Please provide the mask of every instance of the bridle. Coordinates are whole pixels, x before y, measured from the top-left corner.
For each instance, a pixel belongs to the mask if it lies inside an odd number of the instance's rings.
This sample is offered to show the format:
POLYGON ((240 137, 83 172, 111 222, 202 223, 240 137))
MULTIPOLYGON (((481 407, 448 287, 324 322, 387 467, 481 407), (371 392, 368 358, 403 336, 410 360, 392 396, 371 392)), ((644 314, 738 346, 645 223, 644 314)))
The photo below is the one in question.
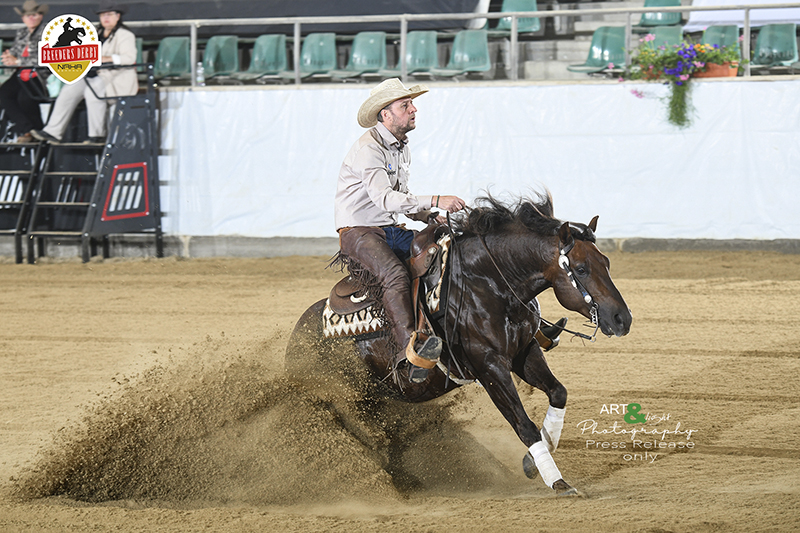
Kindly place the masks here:
MULTIPOLYGON (((573 273, 569 261, 568 254, 574 246, 574 241, 567 246, 560 249, 559 258, 558 262, 561 268, 565 270, 572 284, 582 295, 585 302, 591 305, 590 310, 591 322, 595 325, 595 329, 591 336, 564 328, 561 328, 563 331, 591 342, 595 341, 596 335, 599 328, 599 323, 597 313, 598 306, 586 289, 578 282, 573 273)), ((484 235, 480 235, 479 238, 488 256, 508 288, 516 299, 534 315, 539 315, 540 321, 549 326, 554 326, 556 325, 544 318, 531 307, 529 303, 522 300, 518 295, 508 280, 495 260, 485 241, 484 235)))

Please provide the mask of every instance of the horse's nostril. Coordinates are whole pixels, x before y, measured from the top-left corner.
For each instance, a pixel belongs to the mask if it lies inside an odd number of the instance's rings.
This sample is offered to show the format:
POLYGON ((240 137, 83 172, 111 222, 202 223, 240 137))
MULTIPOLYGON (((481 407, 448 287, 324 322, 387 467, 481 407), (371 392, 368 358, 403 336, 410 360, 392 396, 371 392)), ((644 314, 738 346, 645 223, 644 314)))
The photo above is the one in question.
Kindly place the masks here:
POLYGON ((619 314, 615 314, 614 316, 614 320, 617 326, 622 326, 624 325, 624 321, 621 315, 619 314))

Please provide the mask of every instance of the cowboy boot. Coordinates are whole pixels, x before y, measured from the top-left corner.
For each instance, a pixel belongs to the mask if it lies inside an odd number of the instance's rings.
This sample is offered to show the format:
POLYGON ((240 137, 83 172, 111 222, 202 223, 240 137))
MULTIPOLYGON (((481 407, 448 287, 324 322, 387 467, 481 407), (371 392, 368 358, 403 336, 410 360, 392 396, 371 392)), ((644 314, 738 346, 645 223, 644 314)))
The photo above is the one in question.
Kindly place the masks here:
POLYGON ((560 339, 559 335, 566 325, 568 318, 563 317, 551 326, 541 326, 535 334, 535 337, 543 351, 548 351, 558 346, 560 339))

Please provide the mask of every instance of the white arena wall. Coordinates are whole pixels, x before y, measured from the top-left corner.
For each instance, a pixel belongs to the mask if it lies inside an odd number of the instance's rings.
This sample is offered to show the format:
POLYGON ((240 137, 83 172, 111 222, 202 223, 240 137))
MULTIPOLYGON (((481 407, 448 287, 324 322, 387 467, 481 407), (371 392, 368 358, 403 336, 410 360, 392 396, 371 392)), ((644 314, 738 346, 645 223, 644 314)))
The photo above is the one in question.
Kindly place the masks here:
MULTIPOLYGON (((420 194, 458 194, 469 201, 488 192, 505 199, 548 188, 553 196, 557 218, 585 222, 600 214, 598 236, 605 239, 800 240, 800 218, 795 204, 800 196, 800 76, 697 80, 692 83, 693 125, 683 130, 666 123, 665 101, 668 87, 654 83, 602 81, 591 83, 428 83, 431 91, 417 99, 417 129, 410 134, 413 157, 411 190, 420 194)), ((332 205, 339 165, 352 143, 364 131, 356 124, 356 112, 374 84, 308 85, 168 88, 160 92, 162 155, 159 159, 165 234, 182 238, 306 238, 335 237, 332 205)))

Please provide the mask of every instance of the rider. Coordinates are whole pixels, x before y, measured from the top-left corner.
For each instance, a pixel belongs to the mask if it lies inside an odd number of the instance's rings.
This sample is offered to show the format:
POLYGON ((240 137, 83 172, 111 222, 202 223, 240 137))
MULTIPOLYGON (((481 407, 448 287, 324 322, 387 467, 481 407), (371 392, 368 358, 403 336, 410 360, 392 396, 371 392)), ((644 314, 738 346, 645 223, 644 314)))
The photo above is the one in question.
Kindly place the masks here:
POLYGON ((446 219, 430 209, 437 208, 453 213, 465 208, 465 201, 455 195, 414 195, 409 192, 408 184, 411 159, 407 133, 415 128, 416 109, 413 99, 427 92, 428 88, 421 84, 406 88, 398 78, 384 80, 372 90, 358 112, 358 124, 368 129, 352 146, 340 168, 335 199, 335 224, 340 237, 340 255, 344 261, 354 260, 376 277, 383 287, 382 303, 393 330, 398 350, 393 365, 395 369, 404 359, 409 361, 409 380, 421 384, 427 377, 429 367, 438 360, 442 345, 441 339, 435 336, 426 337, 415 330, 410 277, 404 262, 410 255, 409 251, 414 232, 397 223, 400 213, 411 219, 425 222, 432 218, 443 224, 446 219))

